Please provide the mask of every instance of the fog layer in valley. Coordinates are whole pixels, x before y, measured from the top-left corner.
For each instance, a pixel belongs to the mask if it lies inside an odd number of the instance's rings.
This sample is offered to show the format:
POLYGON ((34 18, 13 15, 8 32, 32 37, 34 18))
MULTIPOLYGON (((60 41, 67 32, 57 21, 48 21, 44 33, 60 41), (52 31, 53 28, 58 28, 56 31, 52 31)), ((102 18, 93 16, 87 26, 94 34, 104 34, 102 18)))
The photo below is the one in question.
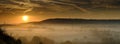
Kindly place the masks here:
POLYGON ((50 19, 39 23, 37 21, 36 23, 34 22, 23 24, 18 25, 14 26, 5 26, 4 28, 9 35, 15 37, 16 39, 20 39, 22 40, 22 44, 41 44, 39 43, 44 44, 119 44, 120 42, 120 29, 119 31, 120 27, 119 27, 120 25, 119 20, 114 20, 116 21, 112 20, 79 20, 73 19, 75 20, 61 19, 50 19))

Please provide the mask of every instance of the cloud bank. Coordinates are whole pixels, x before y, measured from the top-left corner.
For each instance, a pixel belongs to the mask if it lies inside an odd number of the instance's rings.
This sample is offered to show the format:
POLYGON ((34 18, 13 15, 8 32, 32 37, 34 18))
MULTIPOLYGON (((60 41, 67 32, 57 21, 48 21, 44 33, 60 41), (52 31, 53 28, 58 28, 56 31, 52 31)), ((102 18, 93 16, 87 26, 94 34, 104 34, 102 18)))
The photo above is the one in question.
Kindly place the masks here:
MULTIPOLYGON (((1 9, 0 13, 5 13, 3 12, 7 13, 5 12, 10 13, 7 11, 5 11, 5 9, 9 9, 10 11, 19 11, 24 14, 32 11, 39 12, 63 12, 76 11, 88 13, 88 12, 101 9, 119 9, 120 7, 120 2, 119 4, 120 1, 118 0, 0 0, 0 9, 1 9)), ((12 12, 14 13, 16 12, 12 12)))

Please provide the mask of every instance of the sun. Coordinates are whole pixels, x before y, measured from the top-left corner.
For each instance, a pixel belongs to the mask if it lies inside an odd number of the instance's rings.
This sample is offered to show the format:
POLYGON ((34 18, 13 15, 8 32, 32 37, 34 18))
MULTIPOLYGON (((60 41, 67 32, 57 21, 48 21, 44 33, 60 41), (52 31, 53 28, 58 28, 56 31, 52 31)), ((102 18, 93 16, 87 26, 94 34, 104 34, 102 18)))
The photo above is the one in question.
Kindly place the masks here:
POLYGON ((29 16, 25 15, 23 16, 22 17, 23 21, 27 22, 29 18, 29 16))

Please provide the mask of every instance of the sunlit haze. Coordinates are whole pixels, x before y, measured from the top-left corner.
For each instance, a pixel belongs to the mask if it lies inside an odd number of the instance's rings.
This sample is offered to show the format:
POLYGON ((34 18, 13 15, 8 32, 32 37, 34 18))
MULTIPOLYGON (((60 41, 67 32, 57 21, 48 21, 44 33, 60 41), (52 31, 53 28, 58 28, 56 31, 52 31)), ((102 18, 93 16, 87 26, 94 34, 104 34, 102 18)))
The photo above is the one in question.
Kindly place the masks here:
POLYGON ((29 16, 25 15, 22 17, 23 21, 28 22, 29 16))
POLYGON ((0 0, 0 22, 1 20, 0 24, 5 22, 6 23, 13 23, 11 24, 18 23, 22 23, 26 22, 39 21, 52 18, 77 18, 81 19, 79 18, 88 19, 120 19, 120 14, 119 16, 120 12, 119 12, 120 10, 119 9, 120 7, 118 6, 120 4, 115 0, 110 0, 112 1, 106 0, 105 1, 104 3, 104 0, 100 1, 102 0, 99 1, 99 0, 94 1, 96 0, 91 1, 89 0, 82 1, 84 0, 26 0, 28 1, 24 0, 4 0, 6 1, 0 0), (21 16, 23 16, 25 17, 21 19, 21 16), (23 14, 27 15, 29 16, 24 16, 23 14), (116 3, 117 5, 115 5, 116 3), (93 3, 94 2, 96 3, 93 3))

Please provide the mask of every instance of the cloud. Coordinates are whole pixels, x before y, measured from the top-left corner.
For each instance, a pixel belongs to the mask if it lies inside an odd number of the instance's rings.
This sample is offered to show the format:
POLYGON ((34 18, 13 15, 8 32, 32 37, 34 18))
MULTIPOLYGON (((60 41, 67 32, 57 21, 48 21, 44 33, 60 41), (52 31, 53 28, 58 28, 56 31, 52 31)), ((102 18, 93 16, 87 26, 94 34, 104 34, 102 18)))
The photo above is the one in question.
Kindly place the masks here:
POLYGON ((25 2, 22 2, 14 0, 10 0, 11 2, 19 4, 21 6, 23 6, 21 7, 27 9, 23 12, 26 13, 30 11, 33 11, 31 10, 35 7, 42 7, 38 4, 33 3, 29 0, 22 0, 25 2))
POLYGON ((52 3, 56 3, 66 5, 72 6, 78 9, 83 12, 88 12, 88 10, 79 6, 75 5, 77 4, 67 3, 55 1, 51 1, 52 3))
MULTIPOLYGON (((47 9, 50 10, 55 10, 55 12, 57 8, 53 8, 56 6, 59 6, 57 4, 51 5, 54 3, 59 3, 65 5, 63 4, 68 5, 72 5, 70 4, 64 3, 51 0, 20 0, 22 1, 18 0, 20 1, 16 0, 7 0, 6 2, 8 3, 4 4, 0 4, 1 5, 0 8, 4 8, 5 10, 5 8, 16 9, 23 9, 24 10, 23 13, 28 13, 26 12, 34 11, 32 10, 36 8, 40 10, 42 8, 46 8, 43 10, 47 11, 47 9), (42 2, 46 4, 47 5, 42 5, 42 3, 35 3, 31 1, 42 2), (10 3, 7 2, 12 2, 10 3), (13 3, 15 4, 12 4, 13 3), (52 6, 53 6, 53 7, 52 8, 52 6), (49 9, 49 7, 50 7, 50 8, 49 9)), ((60 10, 59 8, 57 11, 62 11, 60 9, 62 9, 62 5, 61 8, 59 5, 60 10)), ((70 8, 71 8, 71 7, 70 6, 70 8)))
MULTIPOLYGON (((45 12, 49 12, 47 11, 52 12, 52 11, 55 12, 63 12, 76 11, 85 12, 86 13, 91 11, 95 9, 97 9, 95 10, 103 8, 106 9, 115 9, 113 8, 117 9, 115 8, 120 8, 119 4, 120 6, 120 3, 117 3, 120 1, 112 0, 99 1, 93 0, 0 0, 0 8, 7 9, 7 8, 14 9, 15 9, 19 11, 20 10, 24 10, 23 13, 27 13, 32 11, 45 12)), ((2 9, 1 10, 2 12, 2 9)))

